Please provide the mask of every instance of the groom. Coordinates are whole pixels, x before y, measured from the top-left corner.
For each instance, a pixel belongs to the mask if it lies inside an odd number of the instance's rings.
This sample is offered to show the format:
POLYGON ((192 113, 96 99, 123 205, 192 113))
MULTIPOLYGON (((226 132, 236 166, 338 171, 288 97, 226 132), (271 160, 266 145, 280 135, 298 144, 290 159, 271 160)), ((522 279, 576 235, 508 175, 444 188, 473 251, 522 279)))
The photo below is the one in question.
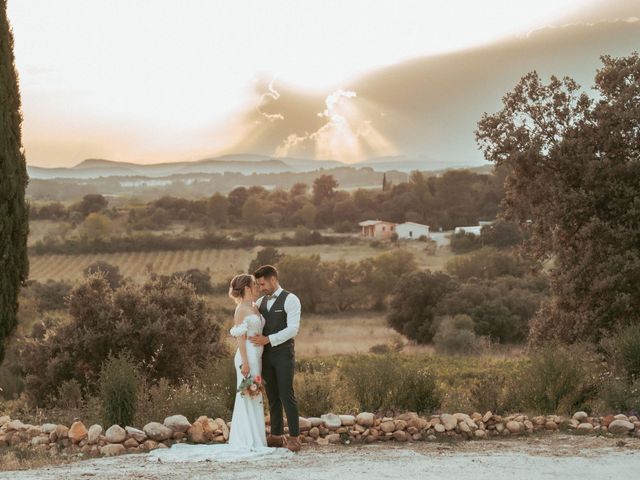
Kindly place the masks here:
POLYGON ((297 296, 282 289, 279 283, 277 269, 269 264, 255 270, 254 276, 263 295, 258 301, 259 311, 265 319, 263 334, 253 336, 249 339, 256 345, 263 345, 262 372, 269 404, 271 428, 266 444, 271 447, 285 447, 297 453, 301 447, 299 439, 299 414, 293 387, 293 380, 295 367, 294 338, 299 330, 301 310, 301 303, 297 296), (286 413, 289 430, 289 437, 284 437, 283 406, 286 413))

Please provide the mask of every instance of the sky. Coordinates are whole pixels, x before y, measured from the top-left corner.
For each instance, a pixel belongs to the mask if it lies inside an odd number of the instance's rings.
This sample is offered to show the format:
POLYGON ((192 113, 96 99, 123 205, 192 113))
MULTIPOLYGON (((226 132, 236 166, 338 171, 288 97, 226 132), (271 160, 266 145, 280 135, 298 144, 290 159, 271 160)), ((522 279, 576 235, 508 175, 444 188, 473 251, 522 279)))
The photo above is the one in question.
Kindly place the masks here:
POLYGON ((391 144, 380 131, 373 148, 365 152, 352 149, 359 133, 348 126, 349 117, 338 109, 358 94, 348 89, 349 82, 375 70, 416 58, 473 48, 507 38, 524 36, 537 29, 566 22, 568 18, 603 4, 596 0, 475 0, 471 1, 277 0, 182 0, 66 0, 61 3, 48 0, 8 0, 8 15, 14 31, 16 66, 19 74, 23 108, 23 141, 29 165, 50 166, 72 166, 89 157, 143 163, 192 160, 227 153, 287 154, 298 134, 290 132, 270 151, 239 152, 235 149, 256 132, 256 122, 278 122, 282 114, 266 111, 263 106, 278 99, 281 87, 325 98, 316 113, 331 126, 317 136, 309 156, 338 158, 351 163, 376 154, 403 154, 403 146, 391 144))

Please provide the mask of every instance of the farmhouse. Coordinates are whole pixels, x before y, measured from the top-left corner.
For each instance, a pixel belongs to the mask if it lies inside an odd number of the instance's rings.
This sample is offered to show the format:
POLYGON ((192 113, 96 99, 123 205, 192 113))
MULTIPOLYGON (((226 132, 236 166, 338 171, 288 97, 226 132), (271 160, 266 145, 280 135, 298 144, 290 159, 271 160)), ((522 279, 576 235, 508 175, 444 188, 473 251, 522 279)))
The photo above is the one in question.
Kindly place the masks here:
POLYGON ((429 226, 416 223, 412 222, 406 222, 396 226, 396 231, 399 238, 404 239, 418 239, 422 237, 429 237, 429 226))
POLYGON ((479 236, 483 227, 490 225, 494 222, 492 221, 479 221, 479 225, 473 226, 469 226, 455 227, 454 234, 459 233, 463 231, 474 235, 479 236))
POLYGON ((358 223, 361 228, 361 235, 365 237, 372 238, 388 238, 395 232, 396 224, 379 220, 369 220, 358 223))

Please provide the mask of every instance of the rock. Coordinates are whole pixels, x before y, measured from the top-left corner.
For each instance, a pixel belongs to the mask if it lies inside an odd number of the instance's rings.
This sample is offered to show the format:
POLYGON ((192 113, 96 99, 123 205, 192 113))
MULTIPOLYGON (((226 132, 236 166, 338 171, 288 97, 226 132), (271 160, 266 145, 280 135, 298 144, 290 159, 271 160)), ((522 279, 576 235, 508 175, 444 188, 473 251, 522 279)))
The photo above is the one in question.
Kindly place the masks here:
POLYGON ((131 438, 129 438, 124 442, 123 446, 127 448, 127 449, 132 448, 138 447, 139 445, 139 444, 135 439, 131 438))
POLYGON ((437 424, 434 426, 434 430, 438 433, 444 433, 446 430, 443 424, 437 424))
POLYGON ((144 450, 149 451, 153 450, 158 448, 158 442, 151 440, 147 439, 149 440, 144 441, 142 447, 143 445, 144 450))
POLYGON ((201 422, 197 422, 192 425, 188 431, 189 440, 194 443, 206 443, 209 437, 207 433, 209 433, 204 431, 203 425, 201 422))
POLYGON ((593 432, 594 428, 594 427, 591 423, 585 422, 584 423, 580 423, 576 428, 576 433, 585 434, 589 434, 593 432))
POLYGON ((330 429, 336 429, 341 427, 342 425, 341 421, 340 416, 330 413, 328 414, 322 415, 321 418, 325 426, 330 429))
POLYGON ((544 427, 546 430, 550 430, 554 431, 559 429, 558 424, 554 421, 547 421, 544 426, 544 427))
POLYGON ((336 434, 331 434, 326 437, 326 440, 329 442, 327 443, 335 444, 340 443, 340 434, 334 433, 336 434))
POLYGON ((578 411, 580 412, 576 412, 573 416, 573 419, 579 421, 577 422, 582 422, 588 418, 588 414, 587 413, 583 411, 578 411))
POLYGON ((108 443, 121 443, 125 441, 126 437, 126 432, 123 428, 118 425, 114 425, 105 431, 105 438, 108 443))
POLYGON ((11 418, 9 416, 3 415, 5 416, 0 416, 0 428, 11 422, 11 418))
POLYGON ((398 441, 402 442, 406 442, 408 439, 408 435, 405 431, 401 430, 400 430, 393 432, 393 437, 398 441))
POLYGON ((113 456, 120 455, 126 453, 126 448, 121 444, 118 443, 114 444, 107 444, 101 448, 100 453, 104 456, 113 456))
POLYGON ((171 429, 162 424, 158 422, 150 422, 143 427, 143 430, 149 439, 159 442, 171 438, 173 433, 171 429))
POLYGON ((307 431, 311 429, 312 428, 312 424, 311 423, 308 419, 303 417, 299 417, 299 427, 301 431, 307 431))
POLYGON ((485 438, 486 436, 486 431, 484 430, 479 430, 481 429, 477 430, 474 433, 475 438, 485 438))
POLYGON ((164 425, 168 428, 172 429, 175 432, 186 432, 191 426, 191 424, 185 416, 181 415, 175 415, 164 418, 164 425))
POLYGON ((139 443, 141 443, 147 440, 147 436, 143 431, 133 427, 128 426, 124 428, 126 432, 127 432, 128 436, 134 439, 139 443))
POLYGON ((354 426, 356 422, 356 418, 354 416, 350 415, 339 415, 340 420, 342 426, 354 426))
MULTIPOLYGON (((572 418, 572 419, 568 421, 568 422, 564 425, 570 429, 577 429, 577 428, 580 424, 581 423, 577 420, 572 418)), ((588 423, 587 421, 586 423, 588 423)))
POLYGON ((89 428, 87 438, 89 444, 96 444, 103 430, 101 425, 95 424, 89 428))
POLYGON ((309 417, 308 419, 311 423, 312 427, 318 427, 322 426, 324 422, 323 421, 321 418, 315 417, 309 417))
POLYGON ((466 422, 463 421, 458 424, 458 426, 459 430, 464 433, 470 433, 471 431, 470 427, 469 426, 466 422))
POLYGON ((375 417, 373 413, 366 412, 362 412, 357 415, 356 420, 357 424, 366 427, 370 427, 374 425, 374 423, 375 417))
POLYGON ((394 425, 395 423, 395 430, 406 430, 407 426, 407 422, 404 420, 395 420, 394 425))
POLYGON ((512 433, 516 434, 521 432, 523 428, 523 424, 520 423, 513 420, 509 421, 508 421, 506 425, 506 429, 511 433, 512 433))
POLYGON ((84 439, 88 437, 88 432, 86 428, 82 422, 76 420, 71 426, 68 432, 68 438, 74 443, 78 443, 84 439))
POLYGON ((68 436, 69 428, 64 425, 57 425, 55 429, 52 433, 55 434, 57 440, 68 438, 68 436))
POLYGON ((396 430, 395 423, 393 420, 388 420, 380 424, 380 429, 385 433, 391 433, 395 431, 396 430))
POLYGON ((615 419, 616 418, 612 415, 607 415, 601 419, 600 425, 604 427, 608 427, 615 419))
POLYGON ((19 420, 13 420, 5 424, 6 430, 7 432, 12 431, 20 431, 27 430, 28 427, 22 422, 19 420))
MULTIPOLYGON (((320 445, 328 445, 329 443, 329 442, 328 438, 318 438, 316 441, 317 444, 320 445)), ((339 440, 339 436, 338 434, 338 438, 339 440)))
POLYGON ((615 421, 616 420, 622 420, 629 421, 629 419, 626 415, 622 414, 618 414, 614 416, 615 421))
POLYGON ((421 430, 426 429, 429 423, 425 418, 419 417, 415 417, 407 421, 408 428, 409 427, 413 427, 419 429, 417 430, 421 430))
POLYGON ((457 420, 453 415, 447 414, 442 414, 440 417, 442 424, 445 428, 446 431, 454 430, 457 425, 457 420))
POLYGON ((525 420, 524 423, 525 428, 530 431, 532 431, 534 428, 534 424, 529 420, 525 420))
MULTIPOLYGON (((54 431, 57 425, 55 424, 50 423, 46 423, 41 426, 41 431, 44 433, 49 434, 54 431)), ((1 421, 0 424, 1 426, 1 421)))
POLYGON ((630 432, 634 429, 634 425, 627 420, 619 419, 615 419, 608 427, 608 431, 613 434, 626 434, 630 432))
POLYGON ((309 431, 309 436, 315 439, 317 439, 319 436, 319 429, 316 427, 312 427, 309 431))
POLYGON ((493 415, 494 414, 490 411, 487 411, 482 418, 483 423, 485 423, 485 424, 490 420, 492 419, 493 415))

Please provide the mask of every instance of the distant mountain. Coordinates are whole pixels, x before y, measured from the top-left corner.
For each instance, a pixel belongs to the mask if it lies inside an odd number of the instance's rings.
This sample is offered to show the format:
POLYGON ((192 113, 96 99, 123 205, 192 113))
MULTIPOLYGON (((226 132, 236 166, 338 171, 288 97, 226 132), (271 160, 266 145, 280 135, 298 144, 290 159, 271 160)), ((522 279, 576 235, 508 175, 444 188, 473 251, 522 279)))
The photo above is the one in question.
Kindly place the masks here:
POLYGON ((48 168, 33 166, 27 166, 30 178, 43 180, 58 178, 81 179, 91 179, 107 177, 135 177, 160 178, 175 175, 228 173, 240 173, 246 175, 272 173, 295 173, 312 172, 323 169, 346 168, 369 168, 378 172, 395 171, 407 173, 415 170, 430 171, 437 171, 449 168, 465 168, 465 165, 434 161, 429 159, 411 158, 403 156, 373 158, 363 162, 348 164, 333 160, 316 160, 300 158, 275 158, 263 155, 243 154, 236 154, 187 162, 178 162, 155 164, 140 164, 102 159, 87 159, 71 168, 48 168))

